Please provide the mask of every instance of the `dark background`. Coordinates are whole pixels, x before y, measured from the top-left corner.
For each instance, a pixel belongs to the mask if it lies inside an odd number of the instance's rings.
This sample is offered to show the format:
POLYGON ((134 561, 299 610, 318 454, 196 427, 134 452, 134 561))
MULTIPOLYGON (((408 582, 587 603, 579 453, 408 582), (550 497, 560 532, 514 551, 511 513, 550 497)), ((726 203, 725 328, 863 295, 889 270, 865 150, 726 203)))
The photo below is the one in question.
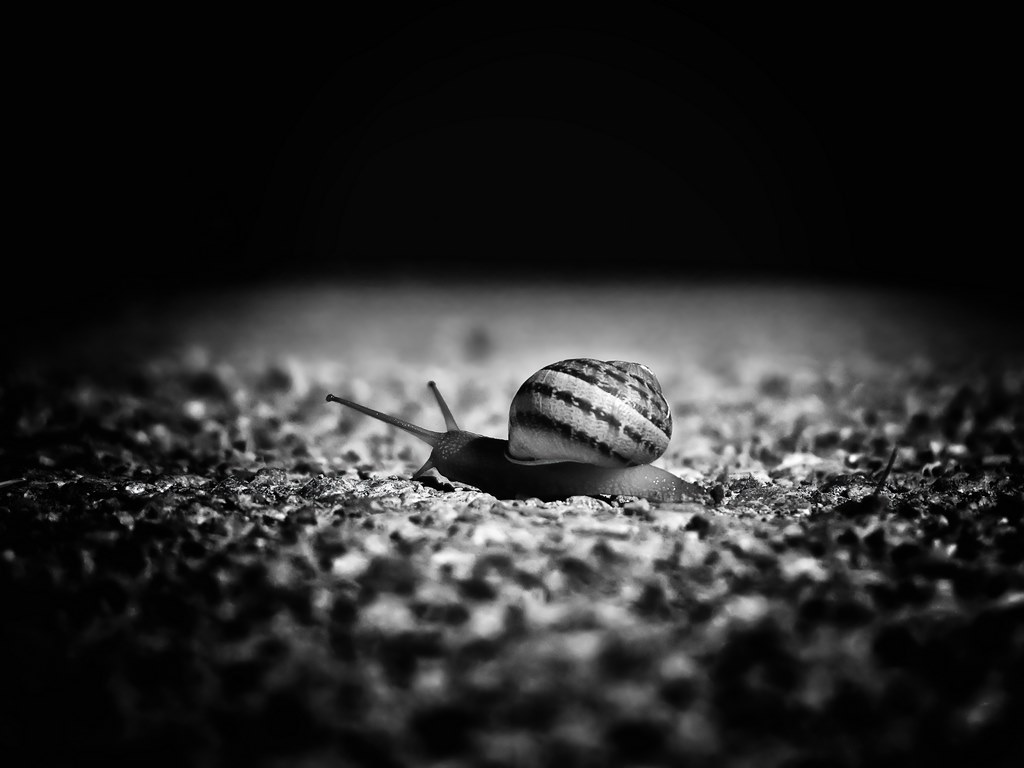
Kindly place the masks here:
POLYGON ((66 17, 20 30, 27 40, 15 79, 26 104, 7 119, 23 130, 11 145, 13 164, 23 165, 12 232, 25 226, 30 237, 11 246, 13 269, 4 308, 17 328, 49 332, 136 304, 188 293, 299 280, 691 281, 723 278, 759 281, 820 280, 941 292, 992 308, 1010 301, 1006 256, 1020 249, 999 234, 1010 205, 1001 191, 1013 91, 1003 85, 1010 52, 1000 38, 1006 19, 892 12, 854 15, 839 11, 756 10, 682 13, 659 4, 584 5, 541 10, 451 3, 403 11, 338 10, 331 16, 66 17))

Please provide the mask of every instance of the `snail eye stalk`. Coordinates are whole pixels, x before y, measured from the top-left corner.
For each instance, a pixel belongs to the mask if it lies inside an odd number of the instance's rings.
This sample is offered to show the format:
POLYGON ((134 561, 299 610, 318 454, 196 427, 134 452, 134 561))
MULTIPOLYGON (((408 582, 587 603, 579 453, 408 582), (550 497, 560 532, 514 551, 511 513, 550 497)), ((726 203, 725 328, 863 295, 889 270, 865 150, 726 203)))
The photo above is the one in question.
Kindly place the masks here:
POLYGON ((351 408, 371 417, 412 434, 425 442, 432 447, 436 447, 443 433, 435 432, 390 415, 375 410, 343 398, 328 394, 325 402, 335 402, 351 408))
POLYGON ((461 431, 451 411, 446 403, 434 381, 429 381, 428 386, 432 391, 442 412, 445 422, 447 431, 461 431))

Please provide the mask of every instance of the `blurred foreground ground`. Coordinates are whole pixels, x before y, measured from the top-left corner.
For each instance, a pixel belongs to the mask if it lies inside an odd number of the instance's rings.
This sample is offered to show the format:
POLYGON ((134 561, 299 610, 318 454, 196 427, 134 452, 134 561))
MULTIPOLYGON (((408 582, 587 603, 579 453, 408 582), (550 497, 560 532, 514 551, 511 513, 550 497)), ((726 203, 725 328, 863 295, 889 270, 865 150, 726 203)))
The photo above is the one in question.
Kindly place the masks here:
POLYGON ((5 754, 33 756, 37 765, 79 762, 83 757, 177 765, 710 766, 1010 765, 1020 752, 1024 663, 1024 369, 1018 322, 982 302, 857 290, 712 285, 683 289, 408 287, 296 288, 195 296, 182 304, 139 300, 101 328, 73 323, 4 374, 0 396, 0 481, 22 480, 0 486, 1 742, 5 754), (500 500, 434 479, 418 484, 405 480, 428 454, 414 439, 322 401, 329 390, 435 429, 442 423, 424 383, 436 379, 464 429, 503 437, 508 404, 520 382, 543 365, 567 357, 636 360, 657 372, 675 414, 676 434, 661 465, 706 488, 709 503, 660 506, 628 499, 500 500), (878 472, 898 444, 894 473, 877 496, 878 472))

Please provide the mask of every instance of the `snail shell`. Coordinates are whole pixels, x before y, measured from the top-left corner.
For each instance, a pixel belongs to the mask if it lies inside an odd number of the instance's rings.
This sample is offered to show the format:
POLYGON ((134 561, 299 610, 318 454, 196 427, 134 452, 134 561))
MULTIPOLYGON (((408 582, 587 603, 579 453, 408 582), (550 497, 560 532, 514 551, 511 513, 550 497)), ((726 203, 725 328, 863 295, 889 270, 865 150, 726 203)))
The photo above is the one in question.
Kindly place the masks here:
POLYGON ((513 399, 510 409, 507 458, 516 463, 537 464, 569 461, 608 467, 622 467, 649 463, 663 454, 668 446, 672 430, 671 413, 656 376, 647 366, 638 363, 581 358, 565 360, 546 366, 524 382, 513 399))

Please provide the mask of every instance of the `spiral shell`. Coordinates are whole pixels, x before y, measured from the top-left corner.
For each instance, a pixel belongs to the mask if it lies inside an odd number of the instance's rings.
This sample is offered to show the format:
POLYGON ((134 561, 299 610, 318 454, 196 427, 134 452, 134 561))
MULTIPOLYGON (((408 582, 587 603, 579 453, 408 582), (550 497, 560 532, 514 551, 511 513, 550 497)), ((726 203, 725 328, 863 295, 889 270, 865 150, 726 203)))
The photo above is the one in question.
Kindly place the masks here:
POLYGON ((565 360, 546 366, 523 383, 513 400, 509 416, 509 438, 507 458, 516 463, 547 463, 569 461, 609 467, 619 467, 650 463, 666 451, 672 432, 671 412, 657 379, 649 367, 636 363, 582 358, 565 360))

